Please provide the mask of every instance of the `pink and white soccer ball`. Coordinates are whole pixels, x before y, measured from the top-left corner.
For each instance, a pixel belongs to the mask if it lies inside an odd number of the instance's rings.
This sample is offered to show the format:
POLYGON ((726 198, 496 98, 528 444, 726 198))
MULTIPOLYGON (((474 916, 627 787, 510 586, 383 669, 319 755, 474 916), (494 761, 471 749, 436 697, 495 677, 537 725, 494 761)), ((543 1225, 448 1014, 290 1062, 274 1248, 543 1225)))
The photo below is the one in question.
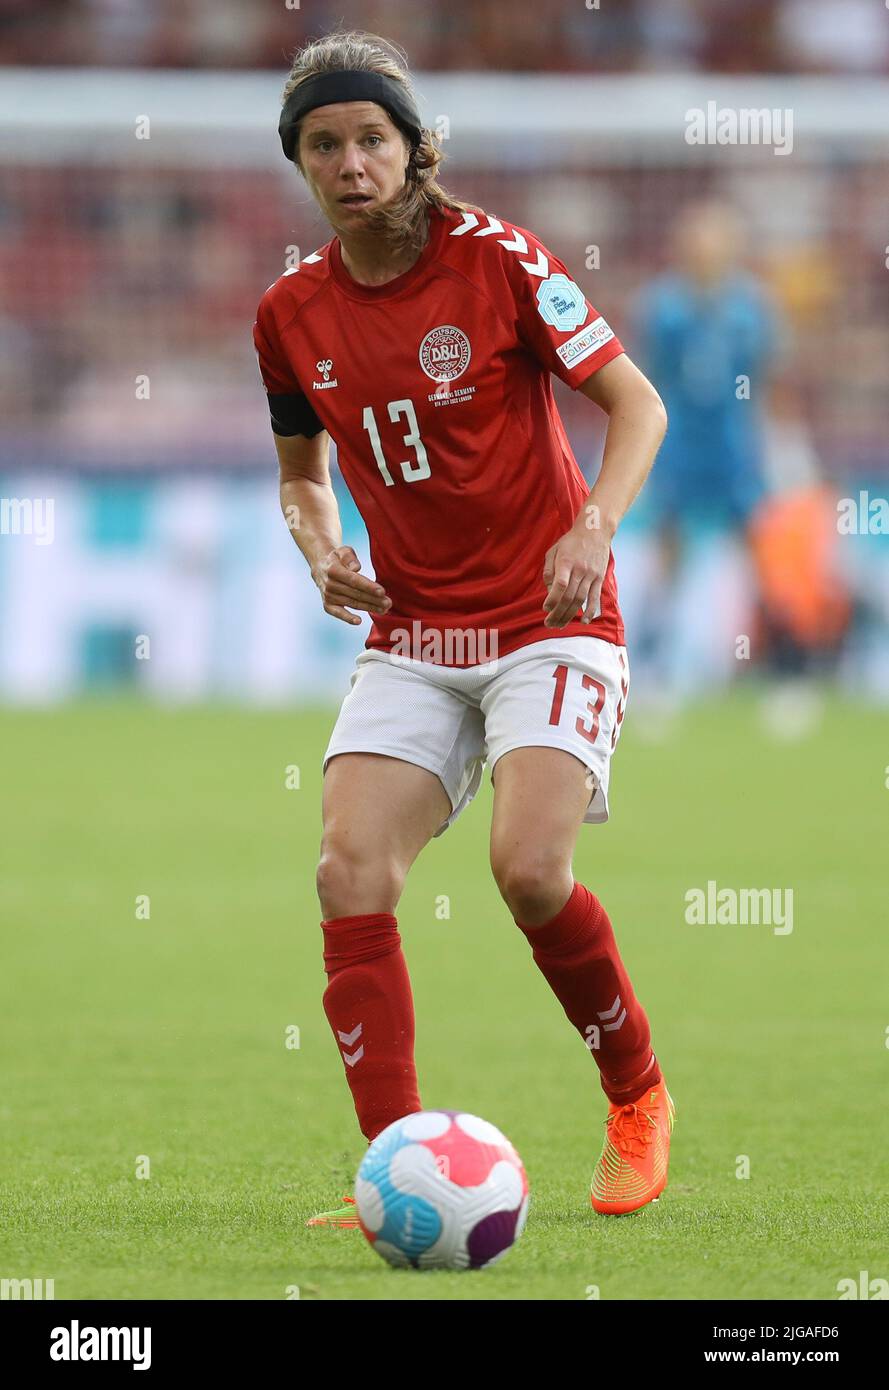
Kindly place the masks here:
POLYGON ((521 1159, 509 1140, 493 1125, 477 1116, 457 1111, 432 1110, 414 1113, 392 1123, 374 1139, 359 1167, 354 1190, 361 1229, 376 1251, 392 1265, 425 1269, 462 1269, 487 1267, 504 1256, 523 1231, 529 1204, 529 1186, 521 1159))

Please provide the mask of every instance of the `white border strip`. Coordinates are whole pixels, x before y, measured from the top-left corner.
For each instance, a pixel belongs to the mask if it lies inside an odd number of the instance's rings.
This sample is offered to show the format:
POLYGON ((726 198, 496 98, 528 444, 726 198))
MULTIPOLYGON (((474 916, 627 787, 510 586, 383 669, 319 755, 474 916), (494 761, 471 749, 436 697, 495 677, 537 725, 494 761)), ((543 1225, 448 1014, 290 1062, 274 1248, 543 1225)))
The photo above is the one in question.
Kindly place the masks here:
MULTIPOLYGON (((768 147, 689 145, 685 138, 687 111, 715 102, 719 108, 792 109, 794 136, 793 159, 817 161, 836 148, 855 156, 877 152, 889 158, 889 80, 879 78, 726 76, 715 74, 629 76, 460 73, 415 74, 424 121, 433 125, 444 116, 450 121, 448 152, 489 166, 499 156, 508 167, 572 166, 587 160, 624 162, 630 147, 647 151, 660 162, 699 163, 718 158, 723 169, 735 161, 774 157, 768 147)), ((284 167, 275 131, 285 73, 48 68, 0 68, 0 162, 118 161, 122 155, 148 163, 183 164, 199 158, 211 164, 284 167), (151 140, 134 139, 136 118, 151 117, 151 140)))

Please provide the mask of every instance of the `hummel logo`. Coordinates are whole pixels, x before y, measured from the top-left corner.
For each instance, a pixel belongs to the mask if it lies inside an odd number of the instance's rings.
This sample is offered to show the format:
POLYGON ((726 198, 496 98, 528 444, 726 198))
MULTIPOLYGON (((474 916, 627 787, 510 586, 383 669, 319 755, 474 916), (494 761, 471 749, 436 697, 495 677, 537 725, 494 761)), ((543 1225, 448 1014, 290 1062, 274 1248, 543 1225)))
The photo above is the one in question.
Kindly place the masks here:
POLYGON ((591 1024, 586 1026, 584 1030, 584 1040, 587 1047, 592 1051, 599 1051, 601 1033, 619 1030, 626 1018, 626 1009, 622 1007, 619 994, 610 1009, 596 1012, 601 1024, 591 1024), (619 1013, 615 1021, 604 1022, 606 1020, 614 1020, 619 1013))
POLYGON ((323 381, 312 381, 313 389, 319 389, 332 388, 338 385, 337 379, 330 380, 330 374, 333 368, 333 364, 332 359, 321 359, 315 365, 316 371, 322 375, 323 381))
MULTIPOLYGON (((362 1034, 363 1025, 359 1023, 352 1031, 347 1033, 337 1030, 338 1039, 347 1047, 355 1043, 362 1034)), ((349 1066, 354 1066, 360 1061, 364 1054, 364 1048, 363 1043, 355 1052, 350 1054, 343 1049, 342 1054, 345 1063, 349 1066)))
POLYGON ((620 1009, 620 1015, 615 1022, 604 1023, 603 1031, 614 1031, 620 1028, 626 1017, 626 1010, 621 1005, 620 995, 618 995, 610 1009, 605 1011, 597 1011, 597 1015, 601 1020, 614 1019, 620 1009))

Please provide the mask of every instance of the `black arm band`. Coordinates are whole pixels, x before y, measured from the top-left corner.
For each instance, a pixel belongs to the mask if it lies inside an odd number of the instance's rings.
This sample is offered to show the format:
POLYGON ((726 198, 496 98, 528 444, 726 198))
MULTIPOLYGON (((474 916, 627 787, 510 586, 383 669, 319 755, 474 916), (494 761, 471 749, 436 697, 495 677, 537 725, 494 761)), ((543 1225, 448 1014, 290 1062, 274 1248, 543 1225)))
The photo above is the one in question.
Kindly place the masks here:
POLYGON ((269 394, 268 399, 273 433, 282 436, 303 435, 311 439, 325 428, 307 399, 304 395, 269 394))

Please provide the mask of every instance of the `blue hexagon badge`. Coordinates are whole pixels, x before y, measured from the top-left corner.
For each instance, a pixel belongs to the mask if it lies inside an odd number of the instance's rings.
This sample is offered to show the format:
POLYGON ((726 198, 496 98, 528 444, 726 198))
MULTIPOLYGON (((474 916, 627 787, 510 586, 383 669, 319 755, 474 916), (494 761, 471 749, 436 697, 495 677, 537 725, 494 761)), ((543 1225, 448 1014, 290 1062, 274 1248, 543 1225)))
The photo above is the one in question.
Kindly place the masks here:
POLYGON ((588 311, 583 293, 576 283, 562 273, 554 273, 539 285, 536 295, 539 311, 544 320, 553 327, 563 332, 577 329, 585 321, 588 311))

